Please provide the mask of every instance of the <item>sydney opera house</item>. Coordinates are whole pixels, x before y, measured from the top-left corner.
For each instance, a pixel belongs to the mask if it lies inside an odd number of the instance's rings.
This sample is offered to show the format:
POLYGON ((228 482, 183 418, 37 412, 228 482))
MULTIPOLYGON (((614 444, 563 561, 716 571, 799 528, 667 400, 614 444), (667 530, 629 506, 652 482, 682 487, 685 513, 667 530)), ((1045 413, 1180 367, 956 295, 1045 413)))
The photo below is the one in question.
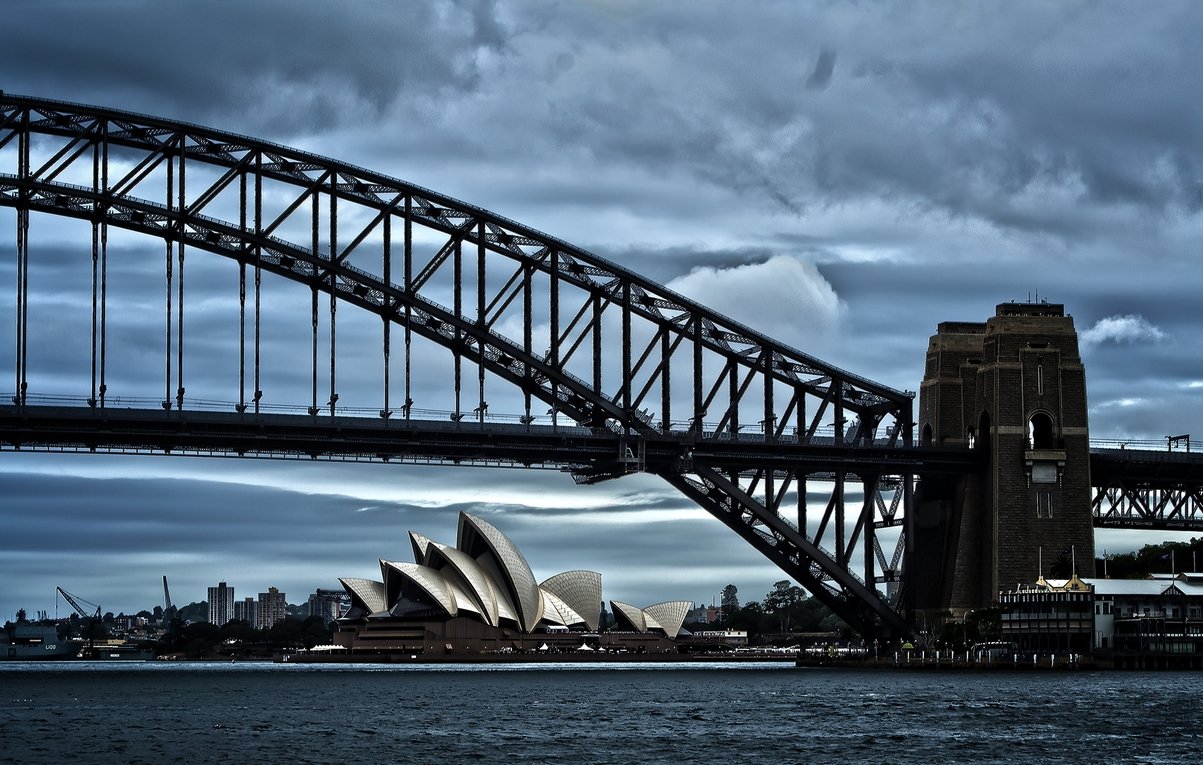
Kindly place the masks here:
POLYGON ((512 541, 489 523, 474 515, 460 512, 456 546, 450 547, 411 531, 409 535, 415 562, 380 560, 381 580, 340 578, 352 605, 338 621, 335 642, 355 653, 430 655, 473 653, 584 651, 671 652, 691 602, 671 601, 641 609, 615 600, 610 603, 615 623, 609 630, 598 632, 603 603, 600 573, 582 570, 564 572, 537 583, 528 562, 512 541))

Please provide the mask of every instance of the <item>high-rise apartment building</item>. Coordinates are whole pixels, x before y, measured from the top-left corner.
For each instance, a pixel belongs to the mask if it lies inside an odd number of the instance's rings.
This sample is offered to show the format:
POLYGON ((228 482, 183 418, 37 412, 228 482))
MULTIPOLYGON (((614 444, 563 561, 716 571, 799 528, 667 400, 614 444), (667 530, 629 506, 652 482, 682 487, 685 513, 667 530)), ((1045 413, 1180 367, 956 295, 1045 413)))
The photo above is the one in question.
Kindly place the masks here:
POLYGON ((286 606, 285 593, 280 592, 276 587, 269 587, 268 592, 259 593, 256 612, 257 616, 256 628, 262 630, 268 629, 277 622, 283 620, 286 616, 286 606))
POLYGON ((234 619, 234 588, 228 586, 226 582, 222 581, 215 587, 208 587, 208 621, 216 626, 221 626, 234 619))
POLYGON ((340 617, 349 606, 349 598, 344 590, 319 589, 308 597, 308 616, 320 616, 324 624, 328 624, 340 617))
POLYGON ((234 602, 233 613, 233 619, 246 622, 252 628, 257 628, 257 606, 255 598, 251 597, 246 597, 245 599, 234 602))

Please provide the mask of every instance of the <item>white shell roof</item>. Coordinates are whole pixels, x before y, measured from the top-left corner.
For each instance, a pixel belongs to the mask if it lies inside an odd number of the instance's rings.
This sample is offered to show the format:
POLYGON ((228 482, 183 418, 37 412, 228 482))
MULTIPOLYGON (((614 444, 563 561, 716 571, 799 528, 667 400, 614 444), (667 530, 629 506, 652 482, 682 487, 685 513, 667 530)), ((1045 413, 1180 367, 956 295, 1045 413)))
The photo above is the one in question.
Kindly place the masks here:
POLYGON ((575 570, 558 574, 547 579, 539 587, 555 595, 577 613, 592 632, 598 630, 602 600, 601 575, 596 572, 584 570, 575 570))
POLYGON ((645 612, 637 607, 627 603, 611 600, 611 606, 615 614, 621 614, 632 624, 636 632, 642 633, 647 632, 649 625, 648 626, 645 612))
POLYGON ((339 578, 340 582, 351 598, 352 607, 359 606, 370 614, 381 612, 388 609, 385 587, 383 582, 359 578, 339 578))
POLYGON ((381 560, 381 567, 387 581, 389 576, 399 575, 418 586, 423 591, 448 614, 454 616, 457 612, 457 606, 454 595, 447 581, 433 568, 414 563, 381 560))
POLYGON ((542 616, 543 621, 565 626, 576 624, 585 623, 584 619, 566 603, 553 593, 545 589, 540 590, 543 599, 542 616))
POLYGON ((498 600, 489 576, 471 557, 458 549, 437 543, 431 543, 428 548, 431 552, 430 561, 435 568, 442 569, 438 564, 438 559, 453 570, 464 583, 467 596, 475 602, 475 610, 484 616, 487 623, 495 627, 498 623, 499 609, 498 600))
POLYGON ((531 632, 541 619, 542 598, 538 586, 528 563, 512 541, 489 523, 476 516, 461 511, 460 517, 458 547, 484 565, 484 555, 488 552, 497 566, 502 580, 498 582, 508 592, 517 611, 518 622, 524 632, 531 632), (487 546, 488 550, 474 549, 470 542, 474 536, 487 546))
POLYGON ((466 612, 477 614, 485 622, 485 617, 479 610, 478 606, 473 599, 457 582, 445 579, 448 587, 453 594, 457 609, 457 615, 461 615, 466 612))
POLYGON ((694 607, 691 601, 668 601, 649 606, 643 609, 645 613, 657 622, 664 629, 667 636, 673 638, 678 634, 688 613, 694 607))
POLYGON ((431 539, 416 532, 410 531, 409 536, 414 555, 415 561, 422 564, 428 564, 428 549, 433 543, 431 539))

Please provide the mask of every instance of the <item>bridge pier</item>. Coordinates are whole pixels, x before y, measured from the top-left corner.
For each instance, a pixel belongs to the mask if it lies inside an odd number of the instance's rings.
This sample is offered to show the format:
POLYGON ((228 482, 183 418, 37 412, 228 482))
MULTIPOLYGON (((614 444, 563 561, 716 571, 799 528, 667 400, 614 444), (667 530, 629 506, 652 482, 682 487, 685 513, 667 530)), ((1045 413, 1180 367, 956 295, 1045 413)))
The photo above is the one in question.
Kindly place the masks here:
POLYGON ((1043 577, 1069 577, 1075 566, 1082 575, 1092 575, 1094 558, 1089 445, 1085 376, 1073 322, 1060 304, 1008 303, 997 306, 996 315, 983 323, 945 322, 930 339, 920 398, 920 447, 961 447, 975 451, 977 469, 960 476, 921 476, 911 526, 914 544, 909 574, 914 608, 920 611, 947 609, 958 615, 996 603, 999 591, 1043 577))

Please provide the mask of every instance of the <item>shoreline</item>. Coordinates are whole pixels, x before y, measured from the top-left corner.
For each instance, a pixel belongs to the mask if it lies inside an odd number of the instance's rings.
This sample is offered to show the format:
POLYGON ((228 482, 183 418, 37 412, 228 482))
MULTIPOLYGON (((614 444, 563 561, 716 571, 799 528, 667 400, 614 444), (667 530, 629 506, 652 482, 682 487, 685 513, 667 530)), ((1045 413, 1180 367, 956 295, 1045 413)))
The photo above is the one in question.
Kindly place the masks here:
POLYGON ((685 653, 545 653, 449 654, 439 655, 396 653, 304 653, 279 654, 272 661, 279 663, 316 663, 347 664, 364 663, 387 664, 475 664, 636 663, 703 663, 712 662, 735 663, 761 663, 765 662, 796 663, 798 656, 792 653, 689 654, 685 653))

